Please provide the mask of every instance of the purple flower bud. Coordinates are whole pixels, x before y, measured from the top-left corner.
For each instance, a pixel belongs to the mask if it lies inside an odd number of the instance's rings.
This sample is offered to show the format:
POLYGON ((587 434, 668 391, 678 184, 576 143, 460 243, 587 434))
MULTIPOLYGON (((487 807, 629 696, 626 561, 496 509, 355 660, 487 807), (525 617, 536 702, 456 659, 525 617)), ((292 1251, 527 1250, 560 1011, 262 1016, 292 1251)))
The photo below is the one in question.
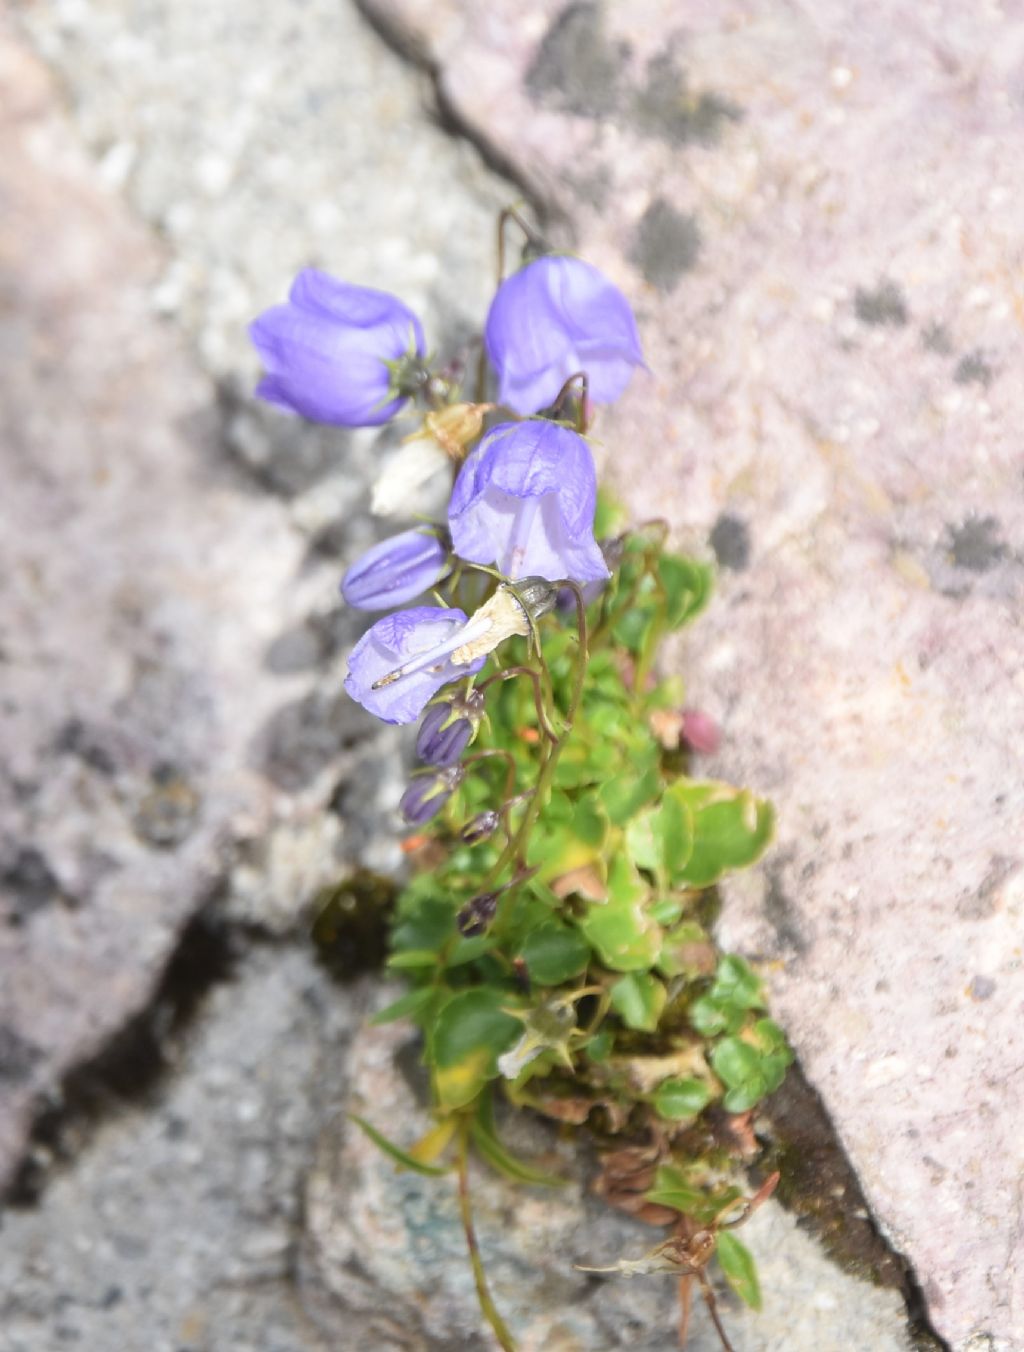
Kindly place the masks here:
POLYGON ((341 589, 346 602, 355 608, 367 610, 385 609, 406 604, 434 586, 448 568, 448 551, 435 532, 416 529, 410 529, 375 545, 363 554, 348 570, 342 580, 341 589))
POLYGON ((436 692, 445 684, 478 671, 484 664, 486 656, 461 664, 452 661, 451 655, 459 646, 466 616, 460 609, 435 607, 417 607, 392 614, 377 621, 358 642, 352 652, 344 685, 350 696, 384 722, 402 724, 415 721, 436 692))
POLYGON ((605 579, 610 575, 592 532, 596 500, 596 473, 588 445, 577 433, 544 420, 501 424, 488 433, 460 470, 449 506, 449 524, 456 554, 472 562, 494 565, 513 580, 531 574, 553 581, 566 578, 580 582, 605 579))
POLYGON ((460 840, 466 844, 475 844, 490 838, 498 827, 500 820, 499 813, 492 809, 488 809, 477 814, 463 827, 460 833, 460 840))
POLYGON ((400 810, 405 821, 411 825, 422 826, 437 815, 463 778, 464 772, 460 767, 454 766, 439 771, 435 774, 418 775, 413 779, 400 800, 400 810))
POLYGON ((568 377, 583 370, 587 374, 590 399, 598 403, 612 402, 622 394, 635 367, 645 366, 633 314, 623 294, 593 266, 573 256, 546 255, 532 261, 504 281, 494 297, 485 326, 485 345, 499 378, 499 401, 523 415, 551 406, 568 377))
POLYGON ((463 937, 475 937, 486 932, 494 918, 501 892, 488 892, 477 895, 462 907, 456 916, 456 926, 463 937))
POLYGON ((250 327, 250 336, 268 372, 257 388, 257 394, 268 402, 318 422, 351 427, 380 425, 392 418, 404 402, 399 380, 387 364, 406 361, 412 364, 425 354, 425 340, 419 320, 403 302, 387 293, 342 282, 323 272, 308 268, 297 275, 287 302, 263 312, 250 327))
POLYGON ((458 716, 450 703, 440 703, 428 707, 417 736, 416 753, 419 759, 429 764, 444 767, 452 766, 459 761, 474 732, 473 724, 466 718, 458 716))

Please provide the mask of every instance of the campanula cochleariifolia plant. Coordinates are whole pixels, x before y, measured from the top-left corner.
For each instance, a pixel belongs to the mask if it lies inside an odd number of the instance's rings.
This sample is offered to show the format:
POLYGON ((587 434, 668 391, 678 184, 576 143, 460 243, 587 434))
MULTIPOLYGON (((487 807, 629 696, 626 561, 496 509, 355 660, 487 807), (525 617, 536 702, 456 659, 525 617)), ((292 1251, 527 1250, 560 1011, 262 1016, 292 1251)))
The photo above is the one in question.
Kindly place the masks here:
POLYGON ((399 1146, 370 1122, 358 1123, 400 1166, 434 1175, 454 1170, 480 1306, 503 1349, 515 1343, 490 1295, 473 1227, 466 1164, 471 1145, 500 1172, 527 1184, 558 1183, 508 1152, 495 1132, 494 1097, 592 1132, 602 1165, 594 1188, 612 1203, 673 1230, 649 1255, 617 1264, 621 1273, 670 1272, 679 1277, 687 1310, 690 1284, 697 1280, 727 1348, 706 1270, 713 1255, 738 1295, 757 1308, 760 1296, 753 1260, 732 1230, 775 1186, 771 1177, 748 1202, 734 1182, 752 1111, 781 1081, 791 1056, 779 1028, 765 1015, 761 980, 742 959, 718 952, 711 935, 717 880, 757 860, 774 832, 772 807, 746 790, 689 776, 687 750, 709 741, 685 708, 680 678, 655 669, 661 639, 693 621, 708 601, 713 577, 708 564, 670 551, 663 521, 629 527, 599 489, 586 429, 595 404, 615 401, 644 362, 633 313, 623 294, 590 263, 546 250, 516 212, 508 211, 499 223, 499 286, 485 323, 479 388, 466 399, 449 369, 433 366, 418 318, 395 297, 305 270, 283 304, 257 318, 251 334, 268 372, 257 392, 273 403, 323 423, 370 427, 414 410, 420 425, 381 470, 371 504, 381 515, 405 517, 408 526, 352 562, 341 584, 345 600, 359 609, 391 611, 370 626, 351 652, 344 688, 385 723, 419 723, 415 769, 400 805, 405 821, 433 843, 430 870, 415 873, 398 899, 389 961, 410 989, 375 1020, 411 1019, 422 1031, 435 1123, 424 1140, 399 1146), (446 468, 452 486, 445 520, 423 522, 417 496, 426 480, 446 468), (512 219, 527 235, 522 266, 504 278, 505 226, 512 219))

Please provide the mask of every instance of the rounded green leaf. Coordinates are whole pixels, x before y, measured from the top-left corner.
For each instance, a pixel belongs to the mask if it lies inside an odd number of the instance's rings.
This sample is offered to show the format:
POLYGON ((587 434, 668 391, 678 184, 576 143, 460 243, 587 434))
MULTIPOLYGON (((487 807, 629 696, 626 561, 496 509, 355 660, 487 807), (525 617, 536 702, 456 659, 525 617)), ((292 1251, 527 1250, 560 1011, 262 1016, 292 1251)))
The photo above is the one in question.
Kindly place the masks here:
POLYGON ((714 883, 726 872, 748 866, 757 860, 769 843, 774 833, 775 817, 772 805, 745 790, 739 791, 720 785, 685 785, 686 790, 715 789, 714 799, 694 807, 692 850, 678 880, 700 888, 714 883))
POLYGON ((657 1112, 664 1118, 675 1121, 696 1117, 711 1100, 711 1090, 705 1081, 690 1077, 664 1080, 654 1094, 652 1101, 657 1112))
POLYGON ((555 920, 547 920, 528 934, 521 948, 521 955, 525 961, 532 980, 542 985, 557 985, 581 973, 586 967, 592 950, 578 930, 555 920))
POLYGON ((744 1009, 763 1007, 765 1003, 760 979, 745 960, 736 955, 728 954, 721 958, 709 997, 717 1004, 732 1004, 744 1009))
POLYGON ((578 926, 606 966, 617 971, 649 970, 660 951, 662 931, 646 912, 645 904, 649 898, 649 891, 630 860, 621 854, 613 860, 609 870, 607 902, 591 904, 578 926))
POLYGON ((667 1000, 667 990, 660 981, 646 972, 631 972, 614 983, 610 990, 611 1007, 629 1028, 639 1031, 654 1032, 667 1000))
POLYGON ((732 1036, 723 1039, 712 1049, 711 1062, 716 1074, 730 1087, 740 1087, 760 1076, 760 1057, 757 1051, 747 1043, 736 1037, 732 1036))
POLYGON ((430 1040, 430 1057, 434 1066, 435 1087, 440 1105, 448 1110, 471 1103, 486 1082, 497 1075, 497 1059, 515 1040, 522 1030, 522 1022, 504 1010, 511 998, 507 993, 491 988, 477 988, 456 993, 439 1009, 430 1040))

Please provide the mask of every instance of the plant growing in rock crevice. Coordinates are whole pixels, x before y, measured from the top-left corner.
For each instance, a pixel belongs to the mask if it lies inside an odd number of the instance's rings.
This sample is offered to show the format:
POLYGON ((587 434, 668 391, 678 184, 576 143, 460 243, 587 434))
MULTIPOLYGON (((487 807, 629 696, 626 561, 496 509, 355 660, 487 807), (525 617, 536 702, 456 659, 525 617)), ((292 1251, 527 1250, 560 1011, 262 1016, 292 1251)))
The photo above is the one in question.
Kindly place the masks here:
POLYGON ((425 411, 422 427, 384 475, 373 498, 390 513, 416 513, 416 487, 445 466, 455 478, 446 520, 407 529, 354 562, 341 585, 349 604, 371 610, 407 605, 371 625, 351 654, 346 690, 388 723, 420 722, 417 770, 402 801, 415 873, 397 901, 389 965, 408 979, 409 990, 376 1020, 411 1019, 422 1031, 435 1123, 423 1139, 403 1149, 361 1118, 360 1125, 399 1165, 437 1176, 453 1168, 481 1308, 503 1348, 515 1344, 490 1296, 472 1221, 466 1163, 470 1147, 505 1175, 531 1185, 558 1183, 508 1152, 494 1129, 493 1094, 595 1135, 603 1161, 595 1187, 610 1203, 674 1230, 647 1258, 619 1263, 622 1273, 674 1272, 687 1298, 697 1280, 726 1347, 705 1268, 715 1252, 726 1279, 751 1306, 761 1301, 752 1259, 731 1229, 772 1190, 772 1178, 748 1204, 734 1182, 735 1164, 750 1152, 750 1113, 781 1080, 791 1057, 780 1029, 767 1016, 759 978, 741 958, 718 952, 711 933, 717 880, 756 861, 773 834, 773 809, 748 791, 688 775, 682 683, 655 673, 660 642, 700 615, 713 585, 708 565, 669 550, 665 522, 628 527, 614 504, 599 493, 586 431, 594 403, 614 400, 643 361, 633 316, 621 292, 581 259, 545 253, 529 229, 525 263, 499 286, 484 333, 503 406, 462 401, 454 368, 434 369, 416 316, 395 298, 306 272, 288 302, 258 319, 253 336, 270 372, 260 391, 273 402, 338 425, 376 425, 412 400, 425 411))

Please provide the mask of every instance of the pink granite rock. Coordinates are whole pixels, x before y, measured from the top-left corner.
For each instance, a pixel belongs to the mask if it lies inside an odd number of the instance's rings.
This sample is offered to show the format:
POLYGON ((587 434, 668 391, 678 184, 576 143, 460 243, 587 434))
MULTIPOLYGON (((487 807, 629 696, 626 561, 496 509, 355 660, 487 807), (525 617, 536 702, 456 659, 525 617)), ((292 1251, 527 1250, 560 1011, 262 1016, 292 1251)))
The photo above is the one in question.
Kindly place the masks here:
POLYGON ((363 0, 368 10, 430 58, 454 115, 575 228, 578 248, 633 296, 652 371, 596 429, 610 472, 637 515, 667 515, 683 545, 715 548, 723 569, 718 599, 677 658, 691 680, 690 698, 723 724, 723 748, 701 768, 769 791, 779 807, 780 841, 758 875, 727 890, 723 940, 769 962, 773 1006, 826 1101, 882 1225, 916 1267, 935 1326, 957 1346, 1024 1347, 1021 1120, 1024 1116, 1024 773, 1024 482, 1021 241, 1024 237, 1024 18, 1017 7, 901 4, 874 10, 830 0, 811 6, 637 0, 626 7, 495 0, 363 0))
POLYGON ((250 768, 252 741, 290 686, 266 670, 263 655, 294 608, 294 580, 304 550, 281 501, 252 491, 227 468, 210 414, 210 391, 168 329, 152 318, 147 292, 161 261, 153 241, 99 185, 94 168, 77 148, 48 77, 0 25, 0 85, 5 93, 0 148, 0 643, 0 1186, 18 1161, 33 1112, 57 1093, 64 1072, 94 1055, 147 1002, 184 926, 225 869, 221 850, 243 822, 252 831, 268 818, 272 795, 267 779, 250 768))

